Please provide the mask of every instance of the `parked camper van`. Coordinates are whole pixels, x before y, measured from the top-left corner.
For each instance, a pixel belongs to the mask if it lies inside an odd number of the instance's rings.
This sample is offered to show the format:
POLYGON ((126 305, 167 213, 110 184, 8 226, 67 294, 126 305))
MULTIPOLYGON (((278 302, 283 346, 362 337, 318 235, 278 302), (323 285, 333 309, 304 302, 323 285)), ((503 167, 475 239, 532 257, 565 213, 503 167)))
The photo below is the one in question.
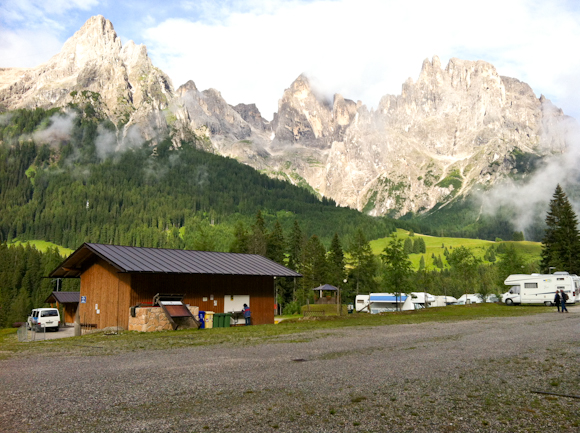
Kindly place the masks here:
POLYGON ((368 295, 357 295, 355 299, 356 311, 359 312, 369 312, 372 314, 376 314, 384 312, 392 312, 400 309, 407 297, 405 294, 396 295, 392 293, 372 293, 368 295))
POLYGON ((436 300, 435 296, 425 292, 411 292, 410 295, 411 295, 413 304, 415 304, 415 309, 423 308, 427 308, 433 306, 436 300))
POLYGON ((55 331, 59 331, 60 319, 60 315, 58 309, 54 308, 39 308, 37 309, 33 309, 27 321, 27 329, 33 329, 39 331, 43 329, 50 329, 55 331))
POLYGON ((458 298, 456 305, 463 305, 468 304, 483 303, 483 298, 478 294, 465 294, 458 298))
POLYGON ((442 307, 456 304, 458 300, 454 297, 450 296, 435 296, 435 302, 430 306, 438 307, 442 307))
POLYGON ((580 285, 580 279, 565 272, 557 272, 553 274, 518 274, 510 275, 504 282, 505 285, 511 286, 510 290, 506 293, 502 295, 502 300, 506 305, 521 304, 527 304, 542 303, 548 306, 552 305, 555 295, 556 290, 563 290, 567 294, 569 299, 565 303, 572 304, 577 302, 580 285))

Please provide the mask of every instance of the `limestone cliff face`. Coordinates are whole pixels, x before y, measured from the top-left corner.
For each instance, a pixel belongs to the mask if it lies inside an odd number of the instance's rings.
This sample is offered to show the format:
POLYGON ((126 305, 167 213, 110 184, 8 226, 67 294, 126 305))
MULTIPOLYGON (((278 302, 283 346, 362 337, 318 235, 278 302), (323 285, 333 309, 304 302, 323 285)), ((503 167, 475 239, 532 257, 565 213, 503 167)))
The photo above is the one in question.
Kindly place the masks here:
POLYGON ((299 144, 306 148, 318 147, 318 169, 298 163, 290 168, 303 178, 321 194, 332 198, 341 205, 353 207, 377 215, 389 214, 399 216, 408 212, 423 212, 462 193, 468 192, 474 184, 490 185, 513 170, 517 152, 543 154, 563 151, 568 147, 562 129, 569 126, 568 118, 543 97, 538 99, 528 85, 512 78, 499 76, 494 67, 486 62, 451 59, 446 68, 442 69, 439 59, 435 56, 432 61, 425 60, 417 82, 410 80, 403 84, 401 95, 383 97, 377 109, 370 112, 366 107, 349 102, 343 110, 337 110, 343 98, 335 96, 334 110, 315 101, 315 96, 304 83, 306 78, 300 77, 280 101, 277 126, 276 139, 293 145, 295 152, 299 144), (317 113, 314 121, 311 113, 317 113))
POLYGON ((70 102, 89 104, 98 112, 114 121, 121 135, 135 124, 144 138, 152 140, 170 134, 176 147, 188 141, 208 151, 235 158, 269 174, 306 187, 337 202, 372 214, 400 216, 409 212, 420 213, 446 203, 477 185, 489 186, 518 169, 517 155, 532 153, 540 156, 567 151, 570 132, 578 129, 578 124, 543 97, 538 98, 528 85, 513 78, 503 77, 488 62, 451 59, 444 69, 438 58, 424 61, 418 79, 405 81, 400 95, 384 95, 376 109, 370 110, 360 102, 351 101, 337 94, 330 101, 321 96, 304 75, 299 76, 284 92, 272 122, 265 121, 254 104, 229 105, 215 89, 199 91, 192 80, 174 91, 170 79, 150 62, 146 47, 129 42, 123 47, 110 22, 101 16, 91 18, 63 47, 62 51, 46 63, 35 68, 0 68, 0 109, 64 106, 70 102))
POLYGON ((161 71, 153 66, 147 54, 146 47, 130 41, 123 47, 110 21, 99 15, 91 18, 65 43, 61 52, 53 57, 46 63, 35 68, 13 70, 9 68, 0 70, 0 105, 10 109, 25 108, 63 106, 70 102, 84 103, 89 102, 96 105, 117 124, 140 123, 144 128, 144 133, 150 136, 154 134, 154 126, 164 127, 157 113, 167 107, 174 94, 170 79, 161 71))

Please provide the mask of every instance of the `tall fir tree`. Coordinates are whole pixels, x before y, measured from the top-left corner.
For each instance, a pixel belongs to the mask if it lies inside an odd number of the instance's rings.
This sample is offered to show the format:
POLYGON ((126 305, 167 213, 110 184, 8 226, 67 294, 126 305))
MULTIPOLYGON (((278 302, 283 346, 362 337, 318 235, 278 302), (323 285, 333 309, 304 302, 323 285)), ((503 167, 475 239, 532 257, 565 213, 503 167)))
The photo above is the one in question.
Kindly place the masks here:
POLYGON ((267 258, 268 258, 280 264, 284 264, 285 254, 285 241, 282 227, 279 221, 276 220, 273 231, 268 234, 267 239, 267 258))
POLYGON ((265 226, 265 221, 262 214, 259 209, 255 218, 255 222, 252 227, 252 231, 249 240, 249 253, 253 254, 257 254, 265 257, 267 252, 267 234, 265 226))
POLYGON ((290 235, 288 239, 288 267, 296 272, 300 272, 300 268, 302 252, 305 242, 304 236, 297 220, 294 220, 293 226, 290 235))
POLYGON ((384 265, 383 270, 383 285, 387 291, 394 293, 398 296, 403 292, 410 292, 408 284, 409 280, 413 273, 411 262, 405 249, 403 241, 394 234, 392 234, 388 243, 381 255, 381 259, 384 265))
POLYGON ((353 281, 355 294, 363 292, 373 292, 377 286, 375 279, 375 275, 377 271, 377 264, 373 253, 369 243, 360 227, 355 233, 354 239, 349 248, 349 252, 351 257, 350 263, 351 273, 353 281))
POLYGON ((577 217, 566 195, 559 184, 558 184, 552 198, 546 218, 546 223, 547 227, 542 241, 541 264, 540 262, 541 271, 545 273, 549 273, 553 267, 556 271, 566 271, 572 274, 576 274, 580 273, 580 234, 578 230, 578 224, 577 217))
POLYGON ((302 264, 302 284, 304 292, 303 299, 305 299, 313 294, 312 289, 327 283, 328 269, 328 263, 326 259, 326 251, 324 246, 316 235, 313 235, 308 241, 303 249, 302 264))
POLYGON ((345 263, 344 254, 338 234, 336 232, 332 239, 329 251, 328 252, 329 283, 337 287, 340 287, 344 285, 343 281, 346 277, 345 270, 345 263))

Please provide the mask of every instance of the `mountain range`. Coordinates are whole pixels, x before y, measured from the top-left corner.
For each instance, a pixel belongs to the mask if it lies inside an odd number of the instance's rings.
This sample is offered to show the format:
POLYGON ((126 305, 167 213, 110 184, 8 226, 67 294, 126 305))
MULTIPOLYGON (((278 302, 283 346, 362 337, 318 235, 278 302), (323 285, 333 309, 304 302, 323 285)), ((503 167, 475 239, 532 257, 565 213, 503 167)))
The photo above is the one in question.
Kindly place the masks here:
POLYGON ((521 161, 565 153, 571 145, 569 132, 577 127, 576 122, 542 96, 538 98, 527 84, 513 78, 501 76, 491 63, 452 58, 444 68, 437 56, 424 60, 417 80, 408 79, 402 86, 401 95, 384 95, 376 108, 370 109, 360 101, 352 101, 336 93, 331 100, 319 93, 307 76, 301 75, 284 91, 272 120, 265 120, 254 104, 229 105, 217 89, 199 90, 191 80, 176 89, 168 76, 152 64, 145 46, 130 41, 123 46, 110 21, 101 16, 91 17, 64 45, 60 53, 35 68, 0 68, 0 112, 24 108, 49 108, 80 104, 113 123, 114 130, 96 144, 105 142, 110 151, 122 150, 130 141, 156 146, 169 135, 174 148, 190 141, 204 151, 233 158, 271 176, 306 188, 337 203, 372 215, 400 217, 409 214, 420 214, 443 207, 458 197, 469 195, 476 188, 488 189, 507 177, 528 174, 530 167, 521 161))

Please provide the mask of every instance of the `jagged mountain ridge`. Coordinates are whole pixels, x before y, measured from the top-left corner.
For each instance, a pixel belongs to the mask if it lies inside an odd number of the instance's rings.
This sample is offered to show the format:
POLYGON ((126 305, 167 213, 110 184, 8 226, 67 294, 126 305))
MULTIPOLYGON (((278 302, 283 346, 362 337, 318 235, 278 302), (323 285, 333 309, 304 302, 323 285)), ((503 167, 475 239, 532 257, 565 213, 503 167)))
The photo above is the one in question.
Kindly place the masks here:
POLYGON ((568 118, 543 97, 537 98, 529 86, 513 78, 503 77, 487 62, 454 59, 443 69, 437 57, 424 61, 418 80, 403 83, 401 95, 385 95, 376 109, 370 110, 364 105, 336 94, 331 102, 318 95, 306 76, 300 75, 284 93, 271 123, 264 120, 254 104, 230 106, 216 89, 199 91, 192 80, 175 90, 170 79, 152 64, 143 45, 137 46, 131 41, 123 47, 110 22, 100 15, 92 18, 66 42, 61 52, 36 69, 0 69, 0 103, 5 109, 62 106, 85 97, 117 125, 120 137, 136 126, 144 138, 153 141, 170 133, 177 147, 183 141, 194 141, 206 150, 231 157, 273 175, 310 188, 344 206, 348 206, 376 215, 399 215, 424 212, 459 195, 468 193, 475 184, 491 186, 514 170, 517 153, 533 153, 541 156, 564 151, 569 145, 560 133, 568 124, 568 118))

